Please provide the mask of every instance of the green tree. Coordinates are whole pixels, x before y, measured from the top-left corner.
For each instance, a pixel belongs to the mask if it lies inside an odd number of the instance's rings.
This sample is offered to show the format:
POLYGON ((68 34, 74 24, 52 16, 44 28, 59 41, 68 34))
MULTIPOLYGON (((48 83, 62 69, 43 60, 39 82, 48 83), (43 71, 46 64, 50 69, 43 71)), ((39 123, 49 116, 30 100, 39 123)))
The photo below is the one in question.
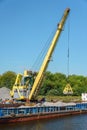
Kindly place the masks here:
POLYGON ((70 84, 73 90, 73 96, 81 96, 81 93, 87 92, 87 77, 85 77, 81 75, 71 75, 68 77, 65 76, 67 75, 60 73, 54 73, 54 74, 50 72, 46 72, 45 77, 45 81, 44 79, 43 86, 42 85, 41 89, 39 93, 41 95, 54 95, 61 96, 63 95, 63 91, 65 87, 67 84, 67 83, 71 83, 70 84))
POLYGON ((45 77, 45 81, 44 79, 43 85, 41 89, 39 94, 42 95, 63 95, 63 89, 66 83, 66 75, 59 73, 52 74, 51 72, 46 72, 45 77))
POLYGON ((73 94, 77 96, 79 95, 80 97, 81 93, 87 92, 87 78, 83 76, 79 75, 80 76, 76 75, 72 75, 70 76, 69 77, 69 81, 71 85, 71 86, 73 89, 73 94))
POLYGON ((0 76, 0 87, 6 87, 10 89, 10 87, 11 89, 15 81, 16 75, 16 73, 11 71, 8 71, 4 73, 0 76))

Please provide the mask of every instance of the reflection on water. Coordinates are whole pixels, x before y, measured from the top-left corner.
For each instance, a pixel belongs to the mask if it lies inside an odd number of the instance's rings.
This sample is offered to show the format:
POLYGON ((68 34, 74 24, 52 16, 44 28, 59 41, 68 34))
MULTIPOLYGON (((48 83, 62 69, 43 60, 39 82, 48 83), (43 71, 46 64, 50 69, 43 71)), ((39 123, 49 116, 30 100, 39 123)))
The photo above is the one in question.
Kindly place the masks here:
POLYGON ((73 116, 64 117, 53 119, 48 119, 33 121, 18 123, 12 124, 8 124, 0 125, 0 130, 87 130, 87 115, 85 114, 81 115, 73 116))

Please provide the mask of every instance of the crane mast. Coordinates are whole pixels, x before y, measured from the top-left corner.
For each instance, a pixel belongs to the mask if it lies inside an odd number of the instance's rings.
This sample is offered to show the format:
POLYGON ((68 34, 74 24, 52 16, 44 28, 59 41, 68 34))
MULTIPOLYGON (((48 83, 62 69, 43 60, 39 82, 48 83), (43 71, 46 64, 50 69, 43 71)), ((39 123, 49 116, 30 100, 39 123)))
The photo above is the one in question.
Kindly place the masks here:
POLYGON ((56 45, 62 30, 68 15, 70 11, 70 10, 68 7, 64 12, 64 14, 59 24, 58 24, 56 32, 50 46, 44 59, 40 69, 37 75, 31 90, 28 98, 29 98, 30 101, 34 96, 35 98, 36 93, 37 95, 38 89, 39 89, 43 79, 44 73, 46 70, 51 57, 56 45))

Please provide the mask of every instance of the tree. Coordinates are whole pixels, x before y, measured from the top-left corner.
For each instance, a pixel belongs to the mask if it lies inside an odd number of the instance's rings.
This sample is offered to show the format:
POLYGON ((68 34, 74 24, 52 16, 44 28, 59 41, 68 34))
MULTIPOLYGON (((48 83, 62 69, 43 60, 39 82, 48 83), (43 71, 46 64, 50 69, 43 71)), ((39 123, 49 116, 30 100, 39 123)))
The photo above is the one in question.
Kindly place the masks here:
POLYGON ((10 89, 11 89, 15 81, 16 75, 16 73, 11 71, 8 71, 4 73, 0 76, 0 87, 6 87, 10 89))
POLYGON ((65 87, 67 84, 68 83, 70 84, 73 90, 73 95, 76 96, 81 96, 81 93, 87 92, 87 77, 85 77, 81 75, 71 75, 68 77, 67 78, 65 74, 58 73, 54 73, 54 74, 50 72, 46 72, 45 77, 45 81, 44 79, 43 86, 42 85, 41 89, 39 93, 41 95, 54 95, 61 96, 63 95, 63 91, 65 87))
POLYGON ((42 95, 63 95, 63 89, 66 84, 66 75, 59 73, 52 74, 51 72, 46 72, 45 77, 45 81, 44 79, 43 85, 40 90, 39 94, 42 95))
POLYGON ((83 76, 79 75, 72 75, 70 76, 69 77, 69 81, 71 85, 71 86, 73 89, 73 95, 78 96, 79 95, 80 97, 81 93, 87 92, 87 79, 86 81, 87 78, 83 76))
MULTIPOLYGON (((81 96, 81 93, 87 92, 87 77, 85 77, 81 75, 71 75, 67 78, 65 74, 60 73, 56 73, 46 72, 45 74, 45 78, 44 78, 42 86, 39 92, 39 95, 45 95, 43 96, 48 95, 61 96, 63 95, 63 91, 67 83, 71 83, 70 84, 73 90, 73 95, 76 96, 81 96)), ((11 71, 8 71, 6 72, 1 75, 0 76, 0 87, 6 87, 11 89, 13 85, 15 82, 16 77, 16 73, 11 71)))

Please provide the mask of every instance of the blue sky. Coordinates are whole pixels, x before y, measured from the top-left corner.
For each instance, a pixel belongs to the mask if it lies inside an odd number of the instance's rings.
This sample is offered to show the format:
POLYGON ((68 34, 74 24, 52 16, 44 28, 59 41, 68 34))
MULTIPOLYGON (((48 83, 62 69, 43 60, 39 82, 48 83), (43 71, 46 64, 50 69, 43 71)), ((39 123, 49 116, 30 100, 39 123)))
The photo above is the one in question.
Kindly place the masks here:
POLYGON ((64 10, 68 7, 71 9, 70 14, 67 20, 60 38, 58 42, 52 57, 53 61, 49 63, 48 70, 54 73, 57 72, 63 73, 67 75, 67 58, 68 40, 69 37, 69 46, 70 52, 69 63, 70 61, 69 68, 69 74, 74 74, 87 76, 87 57, 86 59, 87 53, 87 0, 35 0, 0 0, 0 62, 0 74, 1 74, 9 70, 13 71, 17 73, 22 73, 26 69, 31 69, 31 68, 41 51, 44 45, 52 32, 57 25, 57 24, 60 20, 64 12, 64 10), (68 38, 68 34, 69 32, 69 36, 68 38))

